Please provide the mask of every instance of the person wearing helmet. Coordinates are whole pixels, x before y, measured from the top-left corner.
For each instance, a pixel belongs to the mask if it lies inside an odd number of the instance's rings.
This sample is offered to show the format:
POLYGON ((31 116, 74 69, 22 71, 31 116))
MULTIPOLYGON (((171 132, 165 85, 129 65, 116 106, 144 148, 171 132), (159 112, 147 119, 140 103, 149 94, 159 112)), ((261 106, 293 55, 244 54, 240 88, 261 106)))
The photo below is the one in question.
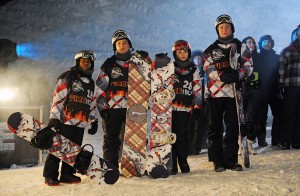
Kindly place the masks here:
POLYGON ((98 110, 102 119, 103 135, 104 139, 103 144, 103 158, 109 161, 118 167, 119 167, 118 160, 119 162, 119 153, 125 129, 123 125, 125 124, 126 120, 127 101, 128 91, 128 60, 131 58, 133 49, 130 38, 126 31, 122 30, 118 30, 113 33, 112 38, 112 44, 114 52, 114 55, 109 58, 105 61, 101 67, 97 78, 96 83, 103 92, 103 94, 99 97, 98 102, 98 110))
POLYGON ((296 149, 300 149, 300 114, 300 105, 299 101, 300 97, 300 24, 292 33, 291 36, 291 41, 290 45, 282 50, 280 55, 279 74, 279 81, 280 89, 279 94, 283 101, 284 102, 282 116, 283 116, 282 121, 283 125, 280 130, 280 135, 281 137, 278 146, 280 149, 285 150, 292 148, 296 149))
MULTIPOLYGON (((89 134, 93 135, 97 132, 98 126, 98 121, 96 118, 96 99, 102 92, 95 84, 92 78, 92 74, 94 70, 94 64, 95 58, 93 52, 89 50, 81 50, 75 56, 75 66, 71 67, 70 69, 59 76, 54 90, 52 106, 51 105, 48 127, 54 128, 59 133, 73 142, 81 146, 85 127, 90 123, 91 127, 88 131, 89 134)), ((49 153, 46 159, 44 167, 43 175, 45 178, 45 183, 50 186, 55 186, 61 183, 77 183, 81 182, 81 178, 74 175, 75 171, 73 167, 62 161, 60 180, 58 180, 59 172, 58 173, 59 167, 60 159, 49 153)))
POLYGON ((173 110, 172 115, 172 132, 176 134, 177 138, 175 142, 172 147, 172 164, 173 162, 172 174, 174 175, 178 173, 178 164, 182 173, 190 173, 190 168, 187 159, 189 150, 188 129, 187 129, 192 112, 196 112, 196 110, 200 110, 201 106, 201 88, 200 75, 199 71, 195 66, 190 60, 191 56, 191 51, 190 46, 188 42, 184 40, 179 40, 174 43, 172 48, 174 59, 175 72, 174 87, 175 97, 172 102, 172 106, 173 110))
POLYGON ((218 37, 219 38, 204 51, 205 57, 204 69, 208 77, 207 84, 207 90, 205 96, 209 104, 209 108, 208 153, 209 162, 213 162, 215 172, 222 172, 228 169, 239 171, 243 170, 242 166, 238 163, 238 141, 239 129, 236 104, 234 89, 239 80, 250 76, 252 72, 252 62, 251 55, 246 45, 234 37, 235 28, 230 16, 223 14, 216 18, 215 27, 218 37), (226 127, 224 138, 223 136, 223 120, 224 120, 226 127))

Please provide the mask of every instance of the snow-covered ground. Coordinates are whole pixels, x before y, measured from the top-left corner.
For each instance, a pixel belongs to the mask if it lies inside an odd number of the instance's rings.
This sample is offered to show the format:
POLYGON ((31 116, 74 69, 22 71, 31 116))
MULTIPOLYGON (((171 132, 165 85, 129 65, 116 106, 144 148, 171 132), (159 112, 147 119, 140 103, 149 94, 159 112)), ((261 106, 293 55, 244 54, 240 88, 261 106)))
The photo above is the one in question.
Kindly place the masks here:
POLYGON ((72 195, 76 196, 87 195, 91 196, 96 195, 128 195, 132 196, 139 195, 186 195, 190 196, 195 195, 272 195, 300 195, 300 150, 275 151, 269 147, 266 149, 261 149, 260 154, 251 157, 252 165, 250 169, 245 169, 241 172, 227 171, 220 173, 214 172, 211 164, 207 160, 207 154, 201 154, 197 156, 190 156, 188 160, 191 167, 191 173, 187 174, 178 174, 165 179, 150 179, 147 175, 140 178, 135 177, 130 179, 122 177, 113 185, 98 185, 85 176, 82 176, 82 183, 74 185, 64 184, 57 187, 49 187, 43 183, 44 179, 42 176, 42 166, 38 166, 30 168, 25 168, 6 170, 0 170, 0 195, 6 196, 21 195, 72 195))
MULTIPOLYGON (((299 14, 300 0, 283 1, 255 0, 250 1, 246 0, 191 0, 187 1, 177 0, 153 0, 149 1, 133 0, 66 0, 62 1, 46 0, 14 0, 0 7, 0 39, 8 39, 29 46, 26 52, 27 58, 21 58, 15 62, 9 64, 9 68, 5 74, 0 75, 0 88, 7 86, 17 87, 26 92, 40 89, 46 86, 38 87, 40 76, 49 82, 51 92, 58 75, 73 65, 73 59, 76 52, 82 49, 91 49, 96 53, 97 59, 95 63, 95 77, 102 63, 112 54, 111 35, 116 29, 125 29, 130 35, 134 48, 148 51, 151 57, 160 52, 167 52, 172 55, 171 49, 173 42, 179 39, 185 39, 189 41, 193 49, 205 50, 216 38, 214 23, 217 16, 225 13, 232 16, 236 30, 235 37, 242 39, 250 34, 258 41, 259 37, 265 34, 271 34, 275 41, 275 49, 278 54, 281 49, 289 44, 291 31, 299 24, 299 14)), ((5 170, 0 170, 0 195, 8 196, 13 195, 177 195, 300 195, 299 185, 300 181, 300 150, 276 151, 270 147, 258 150, 260 154, 251 157, 252 165, 250 169, 246 169, 242 172, 227 171, 222 173, 214 172, 211 164, 207 160, 207 154, 202 154, 198 156, 191 156, 188 160, 191 166, 191 174, 180 174, 164 179, 153 180, 148 177, 126 179, 121 177, 115 185, 110 186, 104 185, 98 186, 84 176, 82 183, 75 185, 64 185, 57 187, 49 187, 43 184, 42 165, 29 168, 24 168, 5 170)), ((100 126, 99 132, 94 136, 85 138, 85 142, 94 144, 96 154, 101 155, 102 135, 100 126)), ((19 101, 26 98, 19 94, 19 101)), ((1 116, 4 111, 0 109, 1 116)))

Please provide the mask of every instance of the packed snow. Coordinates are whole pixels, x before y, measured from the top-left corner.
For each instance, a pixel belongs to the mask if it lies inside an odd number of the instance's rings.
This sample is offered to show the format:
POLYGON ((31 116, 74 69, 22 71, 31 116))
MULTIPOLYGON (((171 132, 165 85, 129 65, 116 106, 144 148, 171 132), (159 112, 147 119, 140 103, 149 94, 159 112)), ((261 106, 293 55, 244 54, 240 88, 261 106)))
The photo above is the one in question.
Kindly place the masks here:
MULTIPOLYGON (((179 39, 185 39, 190 42, 192 49, 199 49, 203 50, 216 39, 214 23, 218 15, 226 13, 232 16, 236 31, 235 37, 242 39, 250 34, 258 41, 261 35, 271 34, 275 42, 275 50, 278 54, 282 48, 290 44, 290 35, 292 31, 299 23, 300 0, 291 0, 287 2, 276 0, 271 2, 267 0, 240 1, 230 0, 191 0, 187 1, 173 0, 162 1, 158 0, 147 1, 129 0, 84 0, 80 1, 72 0, 57 1, 45 0, 14 0, 0 6, 0 39, 8 39, 21 44, 28 44, 27 58, 22 58, 10 64, 6 73, 0 76, 0 87, 7 85, 18 87, 25 91, 36 89, 44 90, 37 86, 40 76, 49 82, 45 95, 50 96, 58 75, 73 65, 73 59, 76 52, 82 49, 92 49, 96 54, 94 78, 105 59, 112 55, 111 34, 118 29, 125 29, 129 34, 135 49, 148 51, 152 59, 156 53, 167 52, 172 57, 171 49, 173 42, 179 39), (24 84, 25 78, 28 83, 24 84)), ((12 165, 10 169, 0 169, 0 195, 129 195, 276 195, 300 195, 300 150, 280 151, 273 147, 257 148, 258 154, 251 157, 251 169, 244 168, 243 172, 228 171, 217 173, 213 171, 212 164, 208 162, 207 153, 188 157, 191 168, 191 174, 178 174, 165 179, 152 179, 147 176, 128 179, 121 177, 115 185, 98 185, 86 177, 81 175, 82 183, 74 185, 63 184, 57 187, 50 187, 45 184, 42 176, 43 162, 30 168, 23 165, 12 165)), ((96 154, 102 156, 102 139, 101 126, 96 136, 84 138, 84 143, 93 143, 96 154)))

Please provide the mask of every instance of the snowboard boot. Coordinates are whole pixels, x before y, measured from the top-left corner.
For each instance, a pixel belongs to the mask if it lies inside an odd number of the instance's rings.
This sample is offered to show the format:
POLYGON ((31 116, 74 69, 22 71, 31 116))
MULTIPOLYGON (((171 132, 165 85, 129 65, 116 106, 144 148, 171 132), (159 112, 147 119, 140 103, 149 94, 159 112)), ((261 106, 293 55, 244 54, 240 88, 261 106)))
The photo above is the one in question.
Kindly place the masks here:
POLYGON ((230 169, 233 171, 243 171, 243 168, 240 164, 236 163, 235 164, 227 168, 230 169))
POLYGON ((45 184, 47 184, 49 186, 59 186, 60 184, 60 182, 56 179, 58 178, 49 178, 45 177, 45 184))
POLYGON ((67 183, 72 184, 79 183, 81 182, 81 178, 72 174, 68 174, 70 175, 62 175, 60 178, 60 182, 63 183, 67 183))
POLYGON ((225 169, 222 165, 214 163, 214 171, 217 172, 221 172, 225 171, 225 169))
POLYGON ((253 145, 253 141, 252 141, 248 139, 247 140, 248 151, 250 155, 254 155, 258 153, 254 150, 253 145))
POLYGON ((189 173, 190 172, 190 168, 186 159, 184 160, 182 160, 178 161, 180 169, 182 173, 189 173))
POLYGON ((277 146, 279 149, 284 150, 289 150, 290 148, 290 144, 289 144, 286 142, 281 142, 283 143, 279 143, 277 146))

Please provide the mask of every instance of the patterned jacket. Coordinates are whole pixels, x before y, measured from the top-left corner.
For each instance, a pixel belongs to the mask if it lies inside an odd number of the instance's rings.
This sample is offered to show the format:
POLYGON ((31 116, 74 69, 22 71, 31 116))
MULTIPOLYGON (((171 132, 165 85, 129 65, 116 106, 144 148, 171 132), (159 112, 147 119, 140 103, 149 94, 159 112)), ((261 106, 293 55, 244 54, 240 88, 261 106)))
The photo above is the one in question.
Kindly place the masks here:
POLYGON ((58 119, 62 121, 64 124, 77 126, 78 127, 86 127, 88 123, 90 123, 96 120, 97 97, 99 97, 102 92, 95 84, 91 77, 80 76, 69 83, 66 77, 59 78, 56 84, 53 95, 53 100, 52 105, 50 111, 50 118, 58 119))
MULTIPOLYGON (((179 67, 175 66, 175 74, 174 87, 175 95, 176 95, 173 101, 172 102, 173 111, 183 111, 190 112, 193 108, 197 108, 197 109, 201 108, 202 90, 202 88, 200 74, 199 70, 195 67, 193 63, 191 63, 188 67, 184 69, 180 69, 179 67)), ((176 65, 176 61, 175 64, 173 65, 176 65)))
POLYGON ((102 92, 98 100, 97 106, 99 111, 106 109, 112 109, 127 108, 128 86, 128 66, 127 62, 116 60, 115 56, 111 56, 113 57, 107 59, 101 67, 96 81, 96 85, 102 90, 102 92))
POLYGON ((238 70, 240 79, 250 76, 252 72, 253 66, 251 55, 245 44, 236 39, 232 39, 234 40, 229 43, 225 44, 217 40, 205 50, 204 69, 208 77, 207 86, 205 97, 208 98, 229 97, 234 98, 233 84, 227 84, 223 83, 220 79, 220 75, 224 72, 225 69, 231 68, 235 70, 238 70))
POLYGON ((290 86, 296 87, 300 87, 300 43, 298 39, 293 42, 286 48, 282 50, 280 57, 279 72, 279 83, 280 85, 284 85, 286 87, 292 87, 290 86))

